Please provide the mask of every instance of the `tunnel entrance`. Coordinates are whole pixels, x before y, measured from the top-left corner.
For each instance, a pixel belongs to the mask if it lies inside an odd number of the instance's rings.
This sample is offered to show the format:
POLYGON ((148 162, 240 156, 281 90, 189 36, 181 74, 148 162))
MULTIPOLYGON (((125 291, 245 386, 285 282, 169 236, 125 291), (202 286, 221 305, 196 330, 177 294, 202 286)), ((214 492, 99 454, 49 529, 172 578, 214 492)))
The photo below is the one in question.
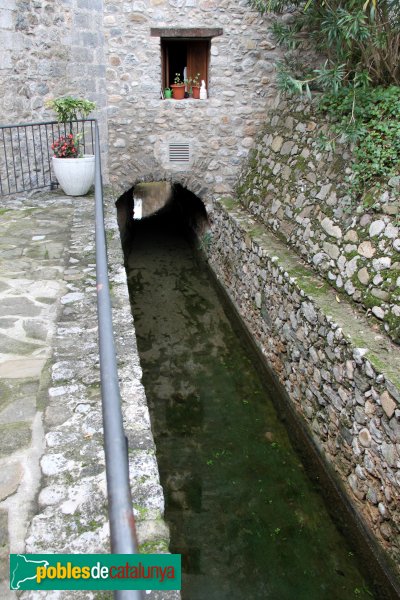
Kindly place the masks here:
POLYGON ((319 469, 295 450, 285 424, 285 415, 276 408, 278 391, 263 369, 235 314, 198 251, 198 242, 194 232, 206 228, 207 216, 202 202, 181 186, 172 186, 171 196, 153 215, 137 220, 131 219, 125 245, 126 267, 138 346, 157 450, 157 458, 166 501, 165 516, 171 532, 170 552, 182 554, 182 600, 265 600, 330 600, 388 598, 384 590, 377 591, 367 579, 365 562, 352 545, 350 528, 345 536, 334 523, 320 492, 319 469))
POLYGON ((130 244, 135 237, 145 230, 153 231, 158 229, 167 230, 174 234, 181 235, 191 238, 204 234, 208 227, 208 220, 206 210, 201 199, 178 183, 171 184, 165 181, 160 182, 140 183, 132 187, 119 198, 116 204, 118 211, 118 220, 123 244, 130 244))

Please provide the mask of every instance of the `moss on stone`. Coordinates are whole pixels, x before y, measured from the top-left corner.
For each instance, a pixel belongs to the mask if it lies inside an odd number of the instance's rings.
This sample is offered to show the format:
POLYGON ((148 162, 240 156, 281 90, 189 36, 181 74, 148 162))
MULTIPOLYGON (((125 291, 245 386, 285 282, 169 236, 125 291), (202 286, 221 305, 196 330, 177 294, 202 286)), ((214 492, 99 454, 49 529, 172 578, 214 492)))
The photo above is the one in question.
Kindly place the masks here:
POLYGON ((264 231, 264 229, 262 226, 256 225, 247 230, 247 232, 252 240, 257 239, 261 239, 263 235, 264 231))
POLYGON ((30 423, 24 422, 17 422, 13 423, 8 423, 4 425, 0 425, 0 456, 7 456, 20 449, 29 446, 31 439, 31 430, 30 423))
POLYGON ((138 549, 140 553, 144 554, 163 553, 169 553, 169 540, 165 539, 154 540, 148 541, 141 544, 140 543, 138 549))
POLYGON ((13 399, 13 395, 12 388, 7 385, 4 381, 5 380, 0 380, 0 410, 1 410, 7 406, 13 399))
POLYGON ((239 205, 238 201, 231 197, 224 197, 219 199, 219 202, 229 211, 234 209, 238 207, 239 205))
POLYGON ((138 514, 137 520, 145 520, 147 517, 149 513, 148 509, 147 509, 143 507, 138 504, 133 504, 133 507, 134 509, 138 514))
MULTIPOLYGON (((317 308, 326 316, 331 317, 342 329, 345 336, 353 347, 360 347, 368 349, 367 357, 376 369, 400 389, 400 360, 398 352, 393 352, 393 344, 383 335, 377 336, 376 330, 372 328, 370 323, 343 291, 333 290, 331 285, 325 280, 315 274, 311 267, 305 264, 285 243, 280 241, 277 236, 261 225, 255 225, 253 218, 234 203, 235 210, 233 214, 228 208, 222 206, 233 219, 244 238, 252 234, 257 236, 257 241, 264 251, 265 256, 270 258, 277 257, 274 263, 285 271, 295 280, 297 287, 314 300, 317 308)), ((367 292, 365 298, 370 308, 379 305, 380 301, 367 292)), ((398 320, 393 314, 390 328, 399 327, 398 320)), ((373 323, 379 323, 374 318, 373 323)))
POLYGON ((110 591, 96 591, 95 594, 95 600, 113 600, 114 596, 114 592, 110 591))
POLYGON ((309 168, 307 163, 307 159, 302 156, 298 156, 297 160, 293 166, 293 169, 296 169, 302 172, 303 173, 305 173, 309 171, 309 168))

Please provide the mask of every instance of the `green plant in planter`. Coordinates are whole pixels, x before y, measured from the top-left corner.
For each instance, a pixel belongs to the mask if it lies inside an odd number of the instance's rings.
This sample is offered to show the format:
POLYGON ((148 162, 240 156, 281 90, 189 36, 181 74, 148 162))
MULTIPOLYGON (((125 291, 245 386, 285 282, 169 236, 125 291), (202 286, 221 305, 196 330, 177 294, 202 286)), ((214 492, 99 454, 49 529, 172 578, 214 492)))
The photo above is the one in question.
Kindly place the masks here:
POLYGON ((94 181, 95 169, 95 154, 84 154, 84 150, 80 145, 83 136, 82 132, 74 132, 73 120, 84 119, 97 107, 95 103, 84 99, 74 98, 69 96, 48 101, 46 105, 56 113, 58 122, 64 123, 65 133, 52 142, 51 148, 54 154, 52 161, 53 170, 58 182, 65 194, 72 196, 83 196, 88 192, 94 181))
POLYGON ((86 118, 96 107, 96 103, 85 99, 76 98, 69 96, 48 100, 45 105, 56 113, 58 121, 64 123, 86 118))
POLYGON ((174 82, 175 85, 183 85, 184 82, 181 80, 181 76, 180 73, 176 73, 175 75, 174 82))
POLYGON ((188 87, 189 94, 192 95, 193 91, 193 87, 200 87, 200 80, 199 82, 200 77, 200 73, 198 73, 193 77, 189 77, 186 81, 185 79, 185 83, 188 87))

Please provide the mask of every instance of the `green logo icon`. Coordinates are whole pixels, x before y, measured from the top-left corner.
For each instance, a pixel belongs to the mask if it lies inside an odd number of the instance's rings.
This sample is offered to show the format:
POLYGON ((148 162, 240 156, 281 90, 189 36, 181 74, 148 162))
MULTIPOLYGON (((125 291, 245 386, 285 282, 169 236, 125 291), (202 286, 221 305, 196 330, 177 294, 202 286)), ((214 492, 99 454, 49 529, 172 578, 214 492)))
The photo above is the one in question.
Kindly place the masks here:
POLYGON ((85 555, 53 554, 10 554, 10 590, 134 590, 179 590, 181 586, 181 556, 177 554, 146 554, 142 555, 98 554, 85 555))

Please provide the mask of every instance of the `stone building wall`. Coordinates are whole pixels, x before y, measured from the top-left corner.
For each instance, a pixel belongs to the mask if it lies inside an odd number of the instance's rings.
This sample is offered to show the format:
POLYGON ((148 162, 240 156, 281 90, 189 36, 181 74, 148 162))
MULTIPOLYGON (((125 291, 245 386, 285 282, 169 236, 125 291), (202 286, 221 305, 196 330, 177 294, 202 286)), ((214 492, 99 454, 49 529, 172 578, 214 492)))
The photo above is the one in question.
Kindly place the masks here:
POLYGON ((275 92, 273 64, 280 55, 268 33, 268 20, 250 9, 246 0, 77 0, 0 0, 0 40, 4 55, 0 68, 0 114, 2 123, 18 123, 53 119, 53 113, 45 108, 46 99, 68 94, 96 101, 99 109, 94 115, 100 119, 105 172, 110 169, 110 182, 122 193, 138 181, 165 179, 182 183, 200 195, 230 191, 242 162, 247 156, 275 92), (212 39, 209 69, 209 100, 160 100, 161 80, 161 59, 160 38, 151 36, 150 29, 159 27, 220 28, 224 34, 212 39), (168 143, 188 140, 191 148, 190 162, 184 166, 169 163, 168 143))
POLYGON ((104 0, 104 28, 107 45, 107 81, 109 138, 110 142, 109 155, 111 183, 124 192, 138 181, 166 179, 181 183, 203 198, 208 193, 224 193, 232 190, 233 183, 266 115, 271 100, 275 95, 273 80, 274 62, 280 53, 271 41, 267 28, 268 19, 251 10, 245 0, 144 0, 129 2, 122 0, 104 0), (161 100, 161 59, 160 38, 150 36, 150 29, 165 27, 192 28, 223 28, 223 35, 212 38, 210 59, 209 100, 161 100), (188 165, 174 165, 169 162, 168 150, 169 142, 190 142, 191 156, 188 165))
POLYGON ((97 117, 100 121, 104 169, 106 174, 107 131, 106 120, 105 52, 103 29, 103 0, 53 0, 49 1, 29 0, 0 0, 0 42, 2 49, 2 59, 0 63, 0 124, 13 124, 56 119, 54 113, 45 107, 45 100, 65 95, 69 95, 87 98, 96 102, 99 109, 90 116, 97 117))
POLYGON ((390 179, 387 188, 370 194, 369 205, 351 200, 346 176, 351 174, 351 157, 349 149, 338 143, 334 153, 320 151, 317 141, 319 134, 326 131, 327 126, 309 104, 295 103, 288 105, 280 101, 278 109, 267 114, 265 126, 250 160, 243 172, 237 190, 242 203, 256 219, 268 226, 288 243, 337 289, 375 317, 396 342, 400 344, 400 234, 398 225, 400 212, 400 177, 390 179))
POLYGON ((357 314, 348 304, 335 302, 335 293, 274 235, 256 221, 233 198, 208 204, 211 234, 202 245, 206 250, 212 267, 232 299, 250 332, 287 394, 289 402, 307 428, 317 448, 339 476, 351 502, 380 542, 398 564, 400 553, 398 530, 400 523, 400 353, 384 334, 378 335, 363 317, 357 314))
POLYGON ((0 91, 0 110, 2 123, 19 123, 33 120, 37 121, 54 116, 44 106, 46 99, 68 94, 87 97, 97 102, 100 108, 105 106, 105 91, 104 80, 105 72, 104 41, 102 29, 103 11, 103 0, 54 0, 46 2, 34 0, 0 0, 0 37, 3 55, 0 67, 0 77, 2 84, 0 91))

